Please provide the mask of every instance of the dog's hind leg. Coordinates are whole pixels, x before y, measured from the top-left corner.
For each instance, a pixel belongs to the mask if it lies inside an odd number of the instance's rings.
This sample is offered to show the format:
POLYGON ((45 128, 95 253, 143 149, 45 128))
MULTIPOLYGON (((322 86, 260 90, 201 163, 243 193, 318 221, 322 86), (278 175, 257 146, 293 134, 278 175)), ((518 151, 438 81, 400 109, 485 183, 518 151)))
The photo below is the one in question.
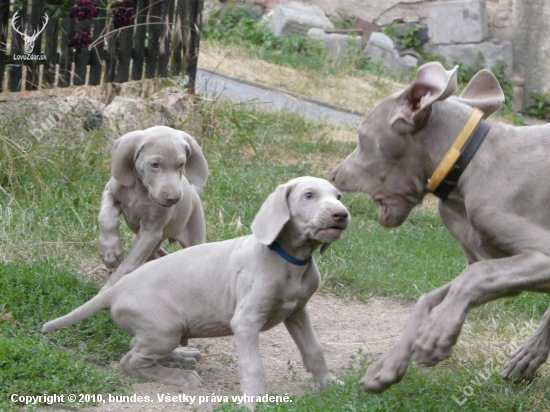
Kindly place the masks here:
POLYGON ((195 364, 203 359, 202 355, 198 349, 192 348, 177 348, 168 355, 170 359, 175 360, 173 361, 178 361, 189 364, 195 364))
POLYGON ((145 379, 176 386, 181 386, 185 388, 198 388, 203 382, 199 376, 195 371, 187 371, 174 368, 165 367, 157 363, 157 359, 163 358, 171 355, 178 345, 180 338, 171 334, 158 333, 156 330, 155 333, 149 333, 145 335, 136 336, 130 344, 131 350, 121 359, 120 364, 121 368, 125 373, 145 379))

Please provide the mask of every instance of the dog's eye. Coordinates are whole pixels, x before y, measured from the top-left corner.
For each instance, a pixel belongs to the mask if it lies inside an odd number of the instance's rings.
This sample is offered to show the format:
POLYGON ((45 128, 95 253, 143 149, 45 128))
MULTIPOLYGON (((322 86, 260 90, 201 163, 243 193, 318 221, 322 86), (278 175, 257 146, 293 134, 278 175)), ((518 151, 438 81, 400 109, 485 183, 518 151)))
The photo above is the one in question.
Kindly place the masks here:
POLYGON ((158 168, 159 166, 160 165, 156 162, 154 162, 150 164, 152 168, 158 168))
POLYGON ((307 192, 304 196, 304 198, 308 200, 313 198, 314 197, 312 192, 307 192))
POLYGON ((337 195, 337 200, 341 200, 342 199, 342 195, 340 194, 337 195))
POLYGON ((179 168, 183 168, 185 165, 185 164, 183 161, 181 164, 180 162, 179 168))

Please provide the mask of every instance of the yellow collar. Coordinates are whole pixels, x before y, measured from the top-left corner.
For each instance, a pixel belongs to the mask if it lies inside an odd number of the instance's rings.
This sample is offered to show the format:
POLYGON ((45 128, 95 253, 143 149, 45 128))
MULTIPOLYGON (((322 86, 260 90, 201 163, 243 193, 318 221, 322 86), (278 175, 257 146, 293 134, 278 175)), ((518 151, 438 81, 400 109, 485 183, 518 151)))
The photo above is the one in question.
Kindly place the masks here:
POLYGON ((460 156, 462 149, 475 130, 478 125, 481 122, 484 112, 474 107, 474 111, 455 141, 451 147, 444 156, 442 160, 428 181, 426 187, 430 192, 434 192, 445 178, 453 167, 460 156))

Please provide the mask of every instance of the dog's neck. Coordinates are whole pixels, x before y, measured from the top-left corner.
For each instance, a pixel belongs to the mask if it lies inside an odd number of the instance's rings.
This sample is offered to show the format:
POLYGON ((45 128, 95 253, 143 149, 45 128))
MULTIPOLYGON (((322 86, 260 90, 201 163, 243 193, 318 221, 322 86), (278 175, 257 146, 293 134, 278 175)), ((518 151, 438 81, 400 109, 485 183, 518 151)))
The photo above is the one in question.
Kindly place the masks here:
POLYGON ((285 253, 300 261, 305 261, 312 258, 313 252, 322 244, 319 241, 303 237, 303 235, 299 234, 297 230, 293 230, 291 227, 285 226, 275 241, 278 246, 283 249, 285 253))
POLYGON ((425 176, 430 177, 437 167, 448 150, 453 144, 470 117, 472 109, 464 105, 445 101, 434 104, 430 118, 425 127, 420 130, 417 135, 422 141, 429 159, 426 163, 425 168, 425 176))

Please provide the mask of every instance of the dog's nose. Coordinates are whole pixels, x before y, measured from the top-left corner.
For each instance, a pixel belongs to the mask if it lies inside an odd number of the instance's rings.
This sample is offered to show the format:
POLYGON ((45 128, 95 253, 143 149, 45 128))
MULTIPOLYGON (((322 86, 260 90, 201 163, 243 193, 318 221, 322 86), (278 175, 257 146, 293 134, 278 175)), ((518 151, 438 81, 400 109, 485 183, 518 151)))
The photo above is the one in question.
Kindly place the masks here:
POLYGON ((176 204, 180 199, 182 197, 175 195, 169 195, 165 197, 166 201, 166 202, 172 205, 176 204))
POLYGON ((342 208, 337 208, 339 209, 334 209, 331 214, 333 218, 336 222, 342 222, 346 220, 348 218, 349 214, 347 210, 342 208))

